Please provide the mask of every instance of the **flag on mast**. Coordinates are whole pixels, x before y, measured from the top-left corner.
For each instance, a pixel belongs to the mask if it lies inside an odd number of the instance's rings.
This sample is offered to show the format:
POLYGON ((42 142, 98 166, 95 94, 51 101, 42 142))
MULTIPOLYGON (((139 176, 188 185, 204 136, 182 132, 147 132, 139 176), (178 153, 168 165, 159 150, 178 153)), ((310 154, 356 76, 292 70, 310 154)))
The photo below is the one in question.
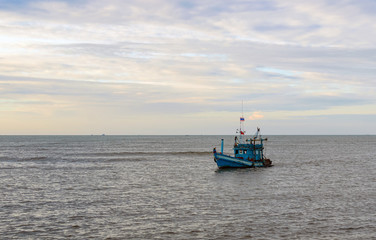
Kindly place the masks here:
POLYGON ((245 121, 244 117, 240 117, 240 121, 245 121))

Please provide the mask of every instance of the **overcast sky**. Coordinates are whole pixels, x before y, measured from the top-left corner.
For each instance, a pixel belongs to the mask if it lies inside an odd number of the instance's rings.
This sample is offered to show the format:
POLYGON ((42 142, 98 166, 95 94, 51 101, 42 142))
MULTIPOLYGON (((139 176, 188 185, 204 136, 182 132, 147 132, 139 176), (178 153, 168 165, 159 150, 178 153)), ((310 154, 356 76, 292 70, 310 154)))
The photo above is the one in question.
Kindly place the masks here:
POLYGON ((264 134, 376 134, 376 0, 333 1, 268 0, 122 0, 82 0, 68 1, 0 0, 0 134, 235 134, 244 104, 245 129, 252 134, 258 125, 264 134))

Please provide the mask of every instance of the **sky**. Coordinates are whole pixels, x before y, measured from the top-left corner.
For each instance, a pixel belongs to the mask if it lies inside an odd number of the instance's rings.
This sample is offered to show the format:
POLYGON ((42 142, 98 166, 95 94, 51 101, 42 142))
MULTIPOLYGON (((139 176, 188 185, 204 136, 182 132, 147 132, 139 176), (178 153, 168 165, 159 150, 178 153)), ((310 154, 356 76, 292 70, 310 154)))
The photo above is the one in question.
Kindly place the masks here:
POLYGON ((109 134, 129 135, 234 134, 239 125, 239 117, 244 114, 246 132, 252 134, 259 126, 264 135, 347 134, 376 134, 376 0, 316 0, 312 1, 284 0, 59 0, 0 0, 0 135, 21 134, 109 134))

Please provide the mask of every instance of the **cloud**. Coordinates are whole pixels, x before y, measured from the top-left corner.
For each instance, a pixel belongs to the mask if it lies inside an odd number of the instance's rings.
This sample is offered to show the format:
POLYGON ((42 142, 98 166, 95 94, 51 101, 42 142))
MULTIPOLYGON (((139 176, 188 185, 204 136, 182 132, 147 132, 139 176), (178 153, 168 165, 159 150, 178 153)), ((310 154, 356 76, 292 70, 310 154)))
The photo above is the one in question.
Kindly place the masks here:
POLYGON ((261 112, 253 112, 249 118, 247 119, 252 120, 256 120, 264 118, 264 115, 261 114, 261 112))
MULTIPOLYGON (((353 112, 366 105, 370 113, 376 102, 375 92, 376 56, 376 16, 368 9, 375 9, 373 1, 348 1, 337 3, 321 0, 313 2, 287 1, 191 1, 187 2, 166 0, 148 1, 37 1, 11 1, 1 5, 0 16, 0 100, 2 104, 1 112, 30 112, 50 117, 64 119, 63 111, 82 118, 103 111, 102 120, 126 119, 150 112, 158 123, 166 114, 171 119, 179 119, 183 116, 204 116, 203 113, 210 112, 214 116, 226 113, 226 117, 238 112, 240 101, 244 100, 254 119, 265 120, 262 115, 278 118, 276 111, 286 111, 298 115, 302 111, 325 111, 347 107, 353 112)), ((336 114, 346 114, 345 110, 336 114)), ((216 122, 223 119, 215 117, 216 122)))

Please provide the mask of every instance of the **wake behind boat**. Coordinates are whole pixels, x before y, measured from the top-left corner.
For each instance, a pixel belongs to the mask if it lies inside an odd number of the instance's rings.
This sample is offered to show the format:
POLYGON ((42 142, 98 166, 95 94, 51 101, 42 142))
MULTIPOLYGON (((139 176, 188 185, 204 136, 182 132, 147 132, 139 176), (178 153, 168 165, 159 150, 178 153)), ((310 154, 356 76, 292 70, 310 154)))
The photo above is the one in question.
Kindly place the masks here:
POLYGON ((225 168, 254 167, 272 167, 272 161, 264 156, 264 149, 263 142, 268 140, 260 135, 260 130, 258 127, 256 133, 253 137, 248 139, 245 137, 245 133, 242 129, 242 122, 244 122, 244 117, 240 117, 240 122, 239 137, 235 136, 235 141, 233 149, 234 151, 234 156, 227 155, 223 153, 224 140, 222 138, 221 146, 221 150, 218 154, 215 147, 213 150, 214 160, 217 164, 219 168, 225 168))

